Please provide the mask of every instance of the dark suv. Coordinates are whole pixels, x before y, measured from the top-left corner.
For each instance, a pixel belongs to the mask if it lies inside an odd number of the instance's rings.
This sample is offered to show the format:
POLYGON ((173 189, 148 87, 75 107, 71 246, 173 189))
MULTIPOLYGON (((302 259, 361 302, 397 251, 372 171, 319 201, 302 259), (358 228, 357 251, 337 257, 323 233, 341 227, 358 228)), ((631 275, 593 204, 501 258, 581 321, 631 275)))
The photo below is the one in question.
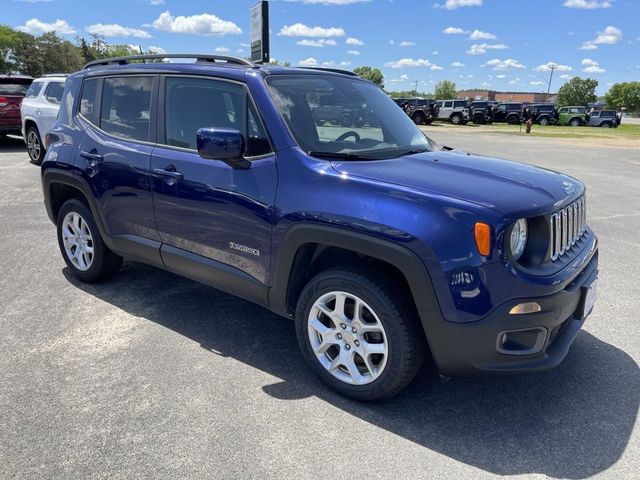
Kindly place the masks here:
POLYGON ((476 124, 489 124, 493 122, 493 110, 497 102, 487 101, 473 101, 469 104, 470 112, 470 119, 476 124))
MULTIPOLYGON (((443 375, 540 371, 557 365, 565 356, 595 301, 598 253, 596 236, 586 222, 585 185, 569 176, 523 164, 437 149, 379 87, 351 73, 257 65, 231 57, 197 56, 196 63, 180 63, 186 55, 173 56, 172 63, 133 63, 159 56, 126 57, 93 62, 67 80, 58 120, 49 135, 50 145, 41 169, 45 208, 56 226, 60 251, 71 272, 82 281, 95 282, 115 275, 124 257, 159 267, 210 285, 256 303, 294 321, 302 356, 328 385, 347 396, 365 401, 392 396, 412 380, 427 357, 443 375), (311 103, 325 93, 368 107, 378 127, 353 128, 315 123, 311 103)), ((260 319, 252 319, 252 328, 261 329, 260 319)))
POLYGON ((33 80, 31 77, 27 77, 7 75, 0 75, 0 139, 8 134, 21 135, 22 125, 21 120, 20 109, 22 101, 29 87, 33 80))
POLYGON ((502 103, 498 103, 493 110, 493 122, 504 122, 517 125, 522 122, 522 115, 524 104, 515 102, 506 102, 502 103))
POLYGON ((533 104, 529 105, 533 118, 534 123, 544 126, 556 124, 559 118, 558 112, 554 104, 546 103, 542 103, 540 104, 533 104))

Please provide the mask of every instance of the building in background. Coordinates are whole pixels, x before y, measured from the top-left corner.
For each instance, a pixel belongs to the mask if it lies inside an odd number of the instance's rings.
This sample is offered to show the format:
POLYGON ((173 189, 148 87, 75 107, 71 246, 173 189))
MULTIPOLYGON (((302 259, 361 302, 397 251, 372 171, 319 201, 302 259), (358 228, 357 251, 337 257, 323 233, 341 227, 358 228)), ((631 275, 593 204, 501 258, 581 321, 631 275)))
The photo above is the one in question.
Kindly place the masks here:
POLYGON ((488 90, 463 90, 458 92, 458 99, 480 100, 506 102, 542 103, 547 101, 554 102, 557 94, 551 94, 547 97, 547 93, 535 92, 503 92, 488 90))

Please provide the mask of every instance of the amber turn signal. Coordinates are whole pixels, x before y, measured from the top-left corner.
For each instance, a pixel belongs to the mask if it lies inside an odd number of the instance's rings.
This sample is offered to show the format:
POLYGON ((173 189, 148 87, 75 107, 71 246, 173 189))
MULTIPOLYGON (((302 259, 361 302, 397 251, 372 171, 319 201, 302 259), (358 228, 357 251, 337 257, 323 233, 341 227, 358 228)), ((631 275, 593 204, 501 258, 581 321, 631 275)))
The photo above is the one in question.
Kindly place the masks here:
POLYGON ((477 222, 474 229, 475 239, 478 251, 482 255, 486 257, 490 256, 491 250, 491 229, 489 225, 481 222, 477 222))

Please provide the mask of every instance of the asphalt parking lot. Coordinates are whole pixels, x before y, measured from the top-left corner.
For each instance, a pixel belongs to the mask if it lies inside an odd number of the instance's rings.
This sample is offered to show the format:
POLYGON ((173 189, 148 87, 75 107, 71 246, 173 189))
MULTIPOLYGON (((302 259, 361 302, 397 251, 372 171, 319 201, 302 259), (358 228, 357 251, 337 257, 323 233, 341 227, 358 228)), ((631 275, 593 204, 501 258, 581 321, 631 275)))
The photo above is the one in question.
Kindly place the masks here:
POLYGON ((296 344, 293 324, 249 303, 185 279, 143 265, 127 262, 113 281, 98 285, 83 285, 72 279, 58 250, 54 229, 43 208, 38 168, 28 163, 23 144, 17 140, 0 141, 0 331, 0 478, 429 478, 484 478, 500 475, 564 478, 637 478, 640 464, 640 431, 637 420, 640 398, 640 329, 638 324, 640 268, 640 148, 604 148, 546 139, 480 134, 461 129, 432 126, 424 129, 439 142, 477 153, 514 159, 570 173, 587 183, 590 222, 600 235, 600 300, 564 363, 551 372, 521 377, 469 379, 440 379, 425 369, 409 388, 393 400, 376 404, 360 404, 330 393, 303 364, 296 344))

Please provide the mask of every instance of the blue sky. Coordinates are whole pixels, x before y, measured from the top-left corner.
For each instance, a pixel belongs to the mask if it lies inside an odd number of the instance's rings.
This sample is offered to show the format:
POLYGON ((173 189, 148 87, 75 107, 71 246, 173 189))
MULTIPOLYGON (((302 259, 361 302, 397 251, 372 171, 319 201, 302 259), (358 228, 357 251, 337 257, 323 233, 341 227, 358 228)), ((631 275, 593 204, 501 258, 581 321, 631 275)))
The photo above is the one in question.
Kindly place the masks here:
MULTIPOLYGON (((271 0, 271 57, 294 64, 331 66, 351 69, 361 65, 376 66, 384 72, 387 89, 402 90, 412 89, 417 81, 419 91, 431 91, 435 82, 446 79, 455 81, 459 89, 477 87, 501 90, 545 91, 551 63, 558 66, 551 89, 555 92, 568 78, 576 75, 596 78, 600 81, 599 93, 604 93, 613 82, 640 80, 640 0, 271 0)), ((112 43, 140 44, 173 53, 222 53, 243 56, 249 55, 249 9, 255 0, 3 0, 3 22, 34 34, 52 30, 71 40, 77 35, 100 32, 112 43)))

